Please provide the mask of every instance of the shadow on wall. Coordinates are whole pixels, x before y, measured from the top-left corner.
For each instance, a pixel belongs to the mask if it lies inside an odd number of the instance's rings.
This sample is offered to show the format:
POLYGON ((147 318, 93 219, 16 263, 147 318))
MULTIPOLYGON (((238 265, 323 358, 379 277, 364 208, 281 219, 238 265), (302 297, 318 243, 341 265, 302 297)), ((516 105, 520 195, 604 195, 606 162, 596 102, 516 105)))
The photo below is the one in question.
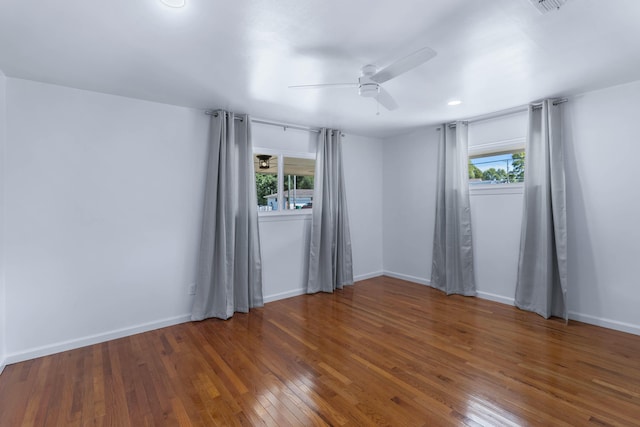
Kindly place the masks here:
MULTIPOLYGON (((589 300, 596 302, 601 300, 600 295, 596 293, 599 289, 597 281, 596 262, 586 214, 587 210, 585 204, 578 165, 576 159, 576 152, 575 141, 573 137, 575 123, 570 108, 565 108, 562 113, 563 117, 565 144, 564 150, 567 197, 568 264, 568 309, 570 313, 577 312, 578 302, 584 300, 588 296, 589 300)), ((591 316, 602 316, 602 306, 595 306, 596 311, 590 312, 591 316)))

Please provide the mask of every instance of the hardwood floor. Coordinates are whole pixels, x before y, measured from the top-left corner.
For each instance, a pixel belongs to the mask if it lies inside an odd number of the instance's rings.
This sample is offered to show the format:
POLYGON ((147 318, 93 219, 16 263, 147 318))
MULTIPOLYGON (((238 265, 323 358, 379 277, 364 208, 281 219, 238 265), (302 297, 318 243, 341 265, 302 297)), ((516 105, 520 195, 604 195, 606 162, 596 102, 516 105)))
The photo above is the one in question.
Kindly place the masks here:
POLYGON ((302 296, 270 303, 247 314, 237 314, 228 321, 213 320, 179 325, 8 366, 0 377, 0 426, 70 426, 309 425, 359 426, 370 425, 418 426, 463 425, 477 426, 514 425, 567 426, 640 425, 640 337, 579 323, 550 320, 507 306, 475 298, 446 296, 430 288, 385 277, 366 280, 337 293, 302 296))

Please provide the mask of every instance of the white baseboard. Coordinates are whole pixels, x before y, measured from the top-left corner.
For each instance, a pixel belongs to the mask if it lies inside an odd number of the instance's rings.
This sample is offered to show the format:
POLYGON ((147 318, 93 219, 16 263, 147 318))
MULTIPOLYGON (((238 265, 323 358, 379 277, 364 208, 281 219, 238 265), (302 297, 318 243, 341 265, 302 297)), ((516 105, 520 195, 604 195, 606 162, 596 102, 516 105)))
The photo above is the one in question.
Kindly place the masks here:
MULTIPOLYGON (((0 375, 7 365, 57 353, 124 337, 133 335, 182 323, 189 322, 191 318, 190 314, 183 315, 98 334, 26 350, 16 353, 6 355, 4 360, 0 360, 0 375)), ((570 319, 623 332, 640 335, 640 325, 637 325, 575 312, 569 312, 570 319)), ((388 271, 385 271, 356 276, 353 280, 358 281, 383 275, 423 285, 430 285, 430 281, 426 279, 404 274, 388 271)), ((265 303, 305 294, 305 289, 301 288, 270 295, 264 297, 265 303)), ((478 291, 477 297, 513 306, 514 299, 482 291, 478 291)))
POLYGON ((585 314, 574 312, 569 312, 569 319, 578 321, 606 328, 637 335, 640 335, 640 325, 636 325, 632 324, 585 314))
POLYGON ((360 275, 354 276, 354 282, 357 282, 377 277, 384 275, 384 271, 376 271, 378 272, 374 272, 360 275))
POLYGON ((409 275, 394 272, 386 270, 382 273, 386 276, 407 281, 424 285, 430 286, 430 280, 409 275))
POLYGON ((141 333, 174 325, 187 322, 191 320, 191 313, 183 315, 161 320, 115 330, 103 333, 88 336, 44 346, 38 347, 7 355, 4 363, 7 365, 57 353, 75 349, 141 333))
MULTIPOLYGON (((37 347, 6 355, 5 359, 0 362, 0 374, 7 365, 79 348, 145 332, 191 321, 191 314, 185 314, 183 315, 115 330, 43 346, 37 347)), ((307 290, 300 288, 284 292, 265 296, 263 301, 266 303, 305 294, 307 290)), ((358 280, 363 280, 367 278, 379 276, 383 272, 377 272, 366 275, 358 276, 358 280)))
MULTIPOLYGON (((582 322, 589 324, 636 335, 640 335, 640 325, 637 325, 619 321, 585 314, 576 312, 569 312, 569 319, 582 322)), ((514 298, 477 290, 477 297, 488 300, 512 306, 515 306, 514 298)), ((408 275, 389 271, 384 271, 384 275, 395 278, 415 283, 426 285, 431 285, 429 280, 408 275)))
MULTIPOLYGON (((306 289, 302 288, 297 288, 299 289, 295 289, 279 293, 267 295, 263 297, 265 303, 273 302, 279 300, 297 296, 306 294, 306 289)), ((354 276, 354 282, 356 282, 384 275, 384 271, 379 271, 370 273, 354 276)))
POLYGON ((511 298, 496 294, 481 291, 477 291, 477 297, 479 298, 488 300, 501 303, 504 304, 513 306, 515 302, 513 297, 511 298))
MULTIPOLYGON (((297 288, 299 289, 295 289, 283 292, 268 295, 264 295, 263 299, 265 303, 273 302, 279 300, 302 295, 306 294, 306 289, 302 288, 297 288)), ((384 273, 383 271, 375 272, 354 276, 354 282, 365 280, 371 278, 382 276, 384 273)))
POLYGON ((264 303, 272 302, 275 301, 288 298, 305 294, 306 290, 303 288, 299 288, 275 294, 267 295, 263 296, 264 303))

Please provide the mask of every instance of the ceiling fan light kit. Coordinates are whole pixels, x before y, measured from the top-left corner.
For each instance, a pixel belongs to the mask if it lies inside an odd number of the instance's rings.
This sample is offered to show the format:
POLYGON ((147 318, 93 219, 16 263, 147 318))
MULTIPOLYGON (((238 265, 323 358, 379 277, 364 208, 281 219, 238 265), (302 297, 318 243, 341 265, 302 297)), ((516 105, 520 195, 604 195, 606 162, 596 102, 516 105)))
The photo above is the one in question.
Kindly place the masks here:
POLYGON ((377 97, 380 91, 379 85, 376 83, 360 83, 359 88, 359 95, 365 97, 377 97))
POLYGON ((371 78, 377 71, 376 66, 370 64, 363 67, 361 76, 358 80, 359 95, 365 97, 377 97, 380 92, 380 87, 378 83, 374 82, 371 78))

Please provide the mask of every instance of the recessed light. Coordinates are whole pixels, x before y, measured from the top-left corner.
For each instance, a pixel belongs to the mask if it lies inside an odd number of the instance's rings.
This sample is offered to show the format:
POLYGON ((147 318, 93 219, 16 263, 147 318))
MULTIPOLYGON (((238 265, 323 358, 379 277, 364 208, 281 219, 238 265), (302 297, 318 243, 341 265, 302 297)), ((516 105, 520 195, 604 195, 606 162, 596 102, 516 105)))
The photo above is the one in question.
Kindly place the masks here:
POLYGON ((186 2, 186 0, 160 0, 163 4, 169 7, 176 8, 181 8, 185 6, 186 2))
POLYGON ((453 101, 449 101, 448 104, 450 106, 456 106, 461 104, 463 102, 459 100, 451 100, 453 101))

